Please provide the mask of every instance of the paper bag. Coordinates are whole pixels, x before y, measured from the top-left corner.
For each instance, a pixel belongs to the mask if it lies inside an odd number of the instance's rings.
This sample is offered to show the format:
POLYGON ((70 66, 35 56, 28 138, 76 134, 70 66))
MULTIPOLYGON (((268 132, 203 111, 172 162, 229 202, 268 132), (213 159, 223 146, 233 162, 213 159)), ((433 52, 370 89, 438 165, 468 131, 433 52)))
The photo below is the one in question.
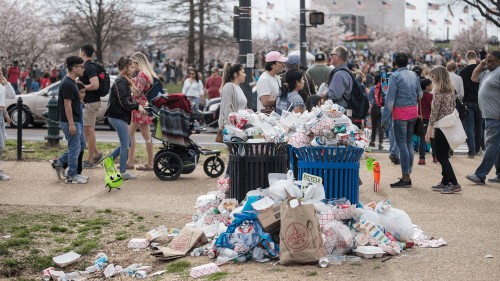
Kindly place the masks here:
POLYGON ((296 263, 317 263, 324 255, 323 241, 320 229, 319 222, 314 205, 304 205, 299 202, 295 208, 290 207, 290 201, 297 199, 288 198, 281 206, 280 253, 280 263, 284 265, 296 263))
POLYGON ((188 252, 193 248, 201 246, 208 243, 208 241, 203 231, 199 229, 191 228, 193 227, 185 226, 181 231, 169 244, 167 247, 157 247, 155 252, 153 250, 152 255, 162 260, 169 260, 179 258, 187 255, 188 252))

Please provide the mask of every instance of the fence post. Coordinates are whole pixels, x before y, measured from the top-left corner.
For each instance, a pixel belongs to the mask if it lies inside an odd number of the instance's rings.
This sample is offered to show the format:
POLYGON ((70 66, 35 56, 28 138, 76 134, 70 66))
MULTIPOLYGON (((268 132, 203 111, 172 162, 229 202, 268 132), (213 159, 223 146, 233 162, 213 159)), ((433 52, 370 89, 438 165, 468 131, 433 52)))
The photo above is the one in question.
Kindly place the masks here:
POLYGON ((17 103, 17 118, 18 116, 17 124, 17 160, 22 160, 22 135, 23 121, 22 117, 23 111, 23 101, 21 97, 19 97, 17 103))

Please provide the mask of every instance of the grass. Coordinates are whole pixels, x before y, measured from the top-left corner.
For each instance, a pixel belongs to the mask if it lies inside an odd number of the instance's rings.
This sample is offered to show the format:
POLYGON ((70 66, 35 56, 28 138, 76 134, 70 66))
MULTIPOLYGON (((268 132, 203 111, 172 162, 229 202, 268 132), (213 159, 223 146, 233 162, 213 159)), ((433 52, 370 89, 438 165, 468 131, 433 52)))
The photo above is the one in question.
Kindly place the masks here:
POLYGON ((225 278, 230 274, 226 272, 217 272, 206 276, 206 278, 205 279, 209 281, 216 281, 221 280, 225 278))
POLYGON ((168 93, 170 94, 174 93, 178 93, 182 92, 183 83, 178 83, 176 84, 166 84, 166 88, 168 93))
POLYGON ((304 274, 309 277, 316 276, 319 274, 315 271, 308 271, 304 274))
MULTIPOLYGON (((120 219, 124 218, 124 222, 136 220, 139 214, 129 214, 104 208, 99 214, 99 211, 87 212, 71 212, 75 209, 69 209, 69 212, 58 215, 45 213, 37 214, 29 214, 22 212, 0 212, 0 235, 11 237, 0 240, 0 280, 11 278, 17 280, 34 280, 43 269, 54 266, 52 258, 70 251, 74 251, 82 255, 81 260, 68 268, 67 271, 83 270, 89 263, 93 262, 95 255, 98 251, 106 251, 107 245, 114 237, 116 241, 125 240, 129 237, 145 233, 136 228, 124 229, 120 219)), ((187 271, 181 274, 186 275, 187 271)))
POLYGON ((189 268, 191 267, 191 263, 187 261, 177 261, 179 262, 174 262, 170 264, 168 264, 166 268, 167 272, 172 273, 180 273, 184 272, 189 268))

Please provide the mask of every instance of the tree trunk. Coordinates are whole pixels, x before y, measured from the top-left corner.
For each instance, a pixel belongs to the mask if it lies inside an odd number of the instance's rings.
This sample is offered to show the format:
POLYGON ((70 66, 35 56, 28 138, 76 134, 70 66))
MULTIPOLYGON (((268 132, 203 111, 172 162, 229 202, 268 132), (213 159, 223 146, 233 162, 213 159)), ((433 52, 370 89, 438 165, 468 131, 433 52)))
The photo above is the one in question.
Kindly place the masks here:
POLYGON ((187 61, 188 65, 190 65, 194 64, 195 54, 195 9, 194 0, 189 0, 190 8, 190 16, 188 28, 188 54, 187 61))
POLYGON ((200 0, 199 5, 199 38, 198 36, 199 40, 199 69, 202 73, 203 80, 205 79, 204 64, 204 45, 205 41, 204 30, 204 14, 205 2, 209 0, 200 0))

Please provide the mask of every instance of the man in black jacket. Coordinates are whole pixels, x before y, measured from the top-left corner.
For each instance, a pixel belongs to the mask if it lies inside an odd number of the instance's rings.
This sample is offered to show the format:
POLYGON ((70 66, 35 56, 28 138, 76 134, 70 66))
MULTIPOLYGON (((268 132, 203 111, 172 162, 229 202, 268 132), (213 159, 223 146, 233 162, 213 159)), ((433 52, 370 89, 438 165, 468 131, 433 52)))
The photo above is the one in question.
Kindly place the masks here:
POLYGON ((468 51, 466 55, 467 66, 460 71, 459 76, 462 77, 464 88, 464 95, 463 102, 465 102, 469 109, 469 113, 464 121, 464 127, 467 137, 468 157, 473 159, 475 155, 480 152, 482 145, 483 128, 482 125, 482 117, 478 102, 478 93, 479 83, 473 82, 471 79, 473 70, 476 68, 477 57, 474 51, 468 51))

